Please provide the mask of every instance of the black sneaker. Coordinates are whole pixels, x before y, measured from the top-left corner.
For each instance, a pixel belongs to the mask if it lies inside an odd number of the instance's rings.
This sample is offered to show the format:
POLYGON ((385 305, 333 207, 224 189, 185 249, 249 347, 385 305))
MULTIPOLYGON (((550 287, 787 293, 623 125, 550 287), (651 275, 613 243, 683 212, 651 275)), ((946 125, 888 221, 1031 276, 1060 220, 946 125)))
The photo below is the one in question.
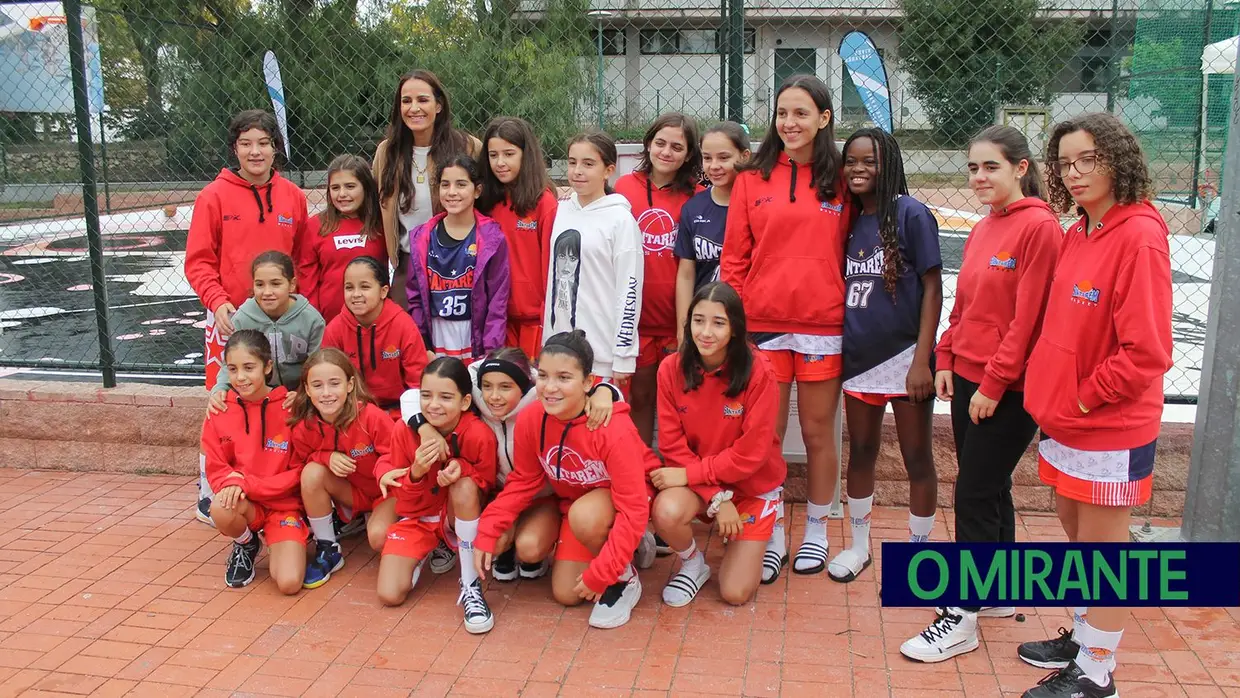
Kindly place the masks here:
POLYGON ((494 625, 494 618, 484 597, 481 587, 480 580, 476 579, 469 585, 461 584, 461 589, 457 604, 463 606, 464 624, 468 634, 480 634, 488 632, 494 625))
POLYGON ((1107 686, 1100 686, 1085 676, 1083 671, 1073 661, 1060 670, 1045 677, 1034 687, 1024 692, 1021 698, 1116 698, 1118 695, 1111 672, 1107 673, 1107 686))
POLYGON ((1080 648, 1079 644, 1074 640, 1072 632, 1059 627, 1059 637, 1047 640, 1024 642, 1018 648, 1018 655, 1020 659, 1033 666, 1046 669, 1062 669, 1069 666, 1076 657, 1080 648))
POLYGON ((661 538, 658 534, 654 534, 655 548, 657 557, 664 557, 672 554, 673 552, 669 544, 661 538))
POLYGON ((514 548, 509 548, 508 550, 498 555, 493 557, 491 571, 493 577, 496 581, 507 582, 514 580, 518 577, 518 574, 514 548))
POLYGON ((252 534, 249 542, 242 544, 235 542, 227 564, 225 579, 227 586, 234 588, 241 588, 251 583, 255 577, 255 562, 261 548, 261 542, 256 534, 252 534))

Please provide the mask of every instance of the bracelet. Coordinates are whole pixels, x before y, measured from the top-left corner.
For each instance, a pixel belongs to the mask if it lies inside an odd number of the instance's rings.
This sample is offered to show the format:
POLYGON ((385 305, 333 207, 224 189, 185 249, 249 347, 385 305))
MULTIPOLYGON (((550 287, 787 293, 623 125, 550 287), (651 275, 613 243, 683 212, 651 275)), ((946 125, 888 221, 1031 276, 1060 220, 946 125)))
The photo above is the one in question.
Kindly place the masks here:
POLYGON ((721 506, 724 502, 731 501, 733 497, 733 491, 722 490, 713 496, 707 511, 707 516, 713 518, 716 516, 721 506))
POLYGON ((1087 414, 1091 411, 1087 408, 1086 408, 1082 401, 1078 397, 1078 406, 1082 414, 1087 414))

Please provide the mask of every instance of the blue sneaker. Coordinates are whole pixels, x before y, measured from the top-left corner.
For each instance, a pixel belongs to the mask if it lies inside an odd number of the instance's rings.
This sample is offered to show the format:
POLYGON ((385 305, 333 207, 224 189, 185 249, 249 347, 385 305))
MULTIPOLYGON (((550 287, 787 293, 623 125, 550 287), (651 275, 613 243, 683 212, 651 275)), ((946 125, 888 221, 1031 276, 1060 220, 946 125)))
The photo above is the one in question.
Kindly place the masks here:
POLYGON ((306 589, 315 589, 325 584, 330 578, 333 573, 341 569, 344 565, 344 558, 338 543, 329 541, 316 541, 316 551, 314 557, 307 565, 303 586, 306 589))

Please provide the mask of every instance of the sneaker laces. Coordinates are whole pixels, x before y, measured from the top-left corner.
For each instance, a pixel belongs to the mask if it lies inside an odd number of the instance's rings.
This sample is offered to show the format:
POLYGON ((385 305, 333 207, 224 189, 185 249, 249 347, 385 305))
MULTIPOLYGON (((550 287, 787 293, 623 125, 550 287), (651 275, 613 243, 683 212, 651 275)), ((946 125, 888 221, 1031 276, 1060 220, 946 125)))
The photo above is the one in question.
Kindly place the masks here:
POLYGON ((230 557, 229 564, 232 567, 238 567, 244 569, 253 569, 253 558, 248 548, 248 544, 243 544, 235 543, 230 557))
POLYGON ((962 616, 950 613, 945 607, 939 614, 920 635, 927 643, 933 644, 937 641, 943 639, 955 629, 963 619, 962 616))
POLYGON ((481 587, 475 582, 468 585, 462 585, 460 595, 458 598, 457 605, 463 605, 465 616, 470 618, 480 616, 484 616, 489 613, 489 609, 482 594, 481 587))
POLYGON ((1045 686, 1051 691, 1064 690, 1076 685, 1078 677, 1074 662, 1047 675, 1038 682, 1037 686, 1045 686))
POLYGON ((1048 640, 1047 643, 1054 646, 1065 646, 1069 644, 1076 644, 1072 631, 1064 629, 1062 626, 1058 628, 1059 637, 1048 640))

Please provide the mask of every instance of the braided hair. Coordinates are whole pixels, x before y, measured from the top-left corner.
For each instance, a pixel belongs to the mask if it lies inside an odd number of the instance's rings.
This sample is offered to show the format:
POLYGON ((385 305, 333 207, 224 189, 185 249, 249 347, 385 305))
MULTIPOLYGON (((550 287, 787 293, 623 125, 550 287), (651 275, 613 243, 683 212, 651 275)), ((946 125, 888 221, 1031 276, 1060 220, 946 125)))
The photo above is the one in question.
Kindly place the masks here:
MULTIPOLYGON (((884 254, 883 278, 886 291, 894 297, 897 283, 905 265, 900 251, 898 231, 898 197, 909 193, 900 150, 897 142, 892 135, 878 128, 865 128, 857 131, 848 138, 844 146, 845 154, 854 140, 867 137, 872 142, 877 162, 877 176, 875 182, 875 191, 879 234, 884 254)), ((854 194, 854 202, 860 207, 860 200, 854 194)))

